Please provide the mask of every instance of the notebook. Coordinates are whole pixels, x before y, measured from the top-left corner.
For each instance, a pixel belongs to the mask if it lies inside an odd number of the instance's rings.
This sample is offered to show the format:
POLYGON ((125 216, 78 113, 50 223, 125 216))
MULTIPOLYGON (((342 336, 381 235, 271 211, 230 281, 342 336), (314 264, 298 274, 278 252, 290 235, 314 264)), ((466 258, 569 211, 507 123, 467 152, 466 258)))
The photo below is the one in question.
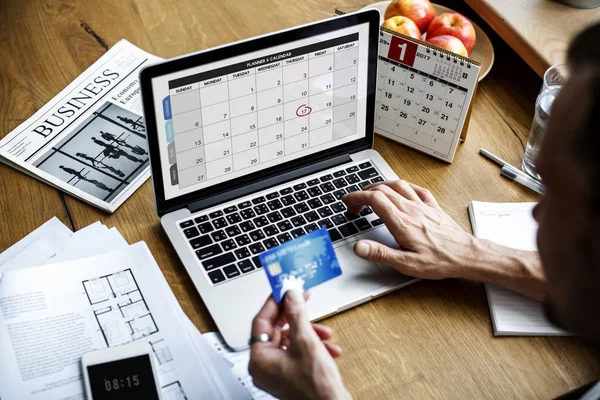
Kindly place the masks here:
POLYGON ((450 163, 453 159, 459 140, 465 140, 473 97, 476 90, 480 68, 480 63, 447 51, 422 41, 394 32, 382 27, 380 33, 375 128, 376 133, 389 139, 403 144, 450 163))
MULTIPOLYGON (((533 208, 537 203, 530 202, 524 203, 491 203, 472 201, 468 209, 474 235, 479 238, 488 240, 507 247, 523 250, 533 251, 537 250, 536 239, 538 226, 532 215, 533 208)), ((505 289, 489 284, 485 284, 495 336, 540 336, 569 335, 569 333, 556 327, 548 321, 543 312, 542 303, 505 289)))

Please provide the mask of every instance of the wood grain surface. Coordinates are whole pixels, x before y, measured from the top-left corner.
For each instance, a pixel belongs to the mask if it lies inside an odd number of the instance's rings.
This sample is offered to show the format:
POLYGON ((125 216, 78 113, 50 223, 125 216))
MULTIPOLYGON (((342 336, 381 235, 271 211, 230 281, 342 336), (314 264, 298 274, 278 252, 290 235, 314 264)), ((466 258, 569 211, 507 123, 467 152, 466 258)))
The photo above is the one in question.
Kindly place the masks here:
MULTIPOLYGON (((600 377, 600 351, 580 338, 494 338, 486 298, 482 284, 458 280, 422 282, 323 321, 336 330, 335 341, 346 350, 338 363, 347 386, 355 398, 451 398, 551 398, 600 377)), ((307 0, 303 1, 233 0, 166 0, 44 1, 3 0, 0 4, 0 124, 3 136, 38 109, 121 38, 161 57, 171 57, 328 17, 336 7, 350 12, 367 4, 364 0, 307 0)), ((466 208, 470 200, 495 201, 534 201, 533 193, 500 177, 498 167, 477 154, 480 146, 519 166, 533 115, 534 101, 542 81, 493 31, 460 1, 441 2, 473 17, 492 38, 497 58, 491 74, 479 85, 466 143, 460 145, 452 166, 382 138, 376 138, 375 147, 401 177, 431 189, 444 209, 467 230, 471 230, 466 208)), ((146 241, 183 309, 202 332, 214 330, 215 325, 162 230, 155 210, 151 182, 147 182, 111 216, 65 194, 66 207, 76 230, 98 220, 118 228, 129 242, 146 241)), ((0 169, 1 250, 55 214, 68 223, 59 192, 3 165, 0 169)))
POLYGON ((582 30, 589 25, 600 23, 600 7, 593 9, 575 9, 551 0, 464 0, 467 4, 475 10, 541 77, 551 65, 566 62, 566 51, 571 40, 582 30))

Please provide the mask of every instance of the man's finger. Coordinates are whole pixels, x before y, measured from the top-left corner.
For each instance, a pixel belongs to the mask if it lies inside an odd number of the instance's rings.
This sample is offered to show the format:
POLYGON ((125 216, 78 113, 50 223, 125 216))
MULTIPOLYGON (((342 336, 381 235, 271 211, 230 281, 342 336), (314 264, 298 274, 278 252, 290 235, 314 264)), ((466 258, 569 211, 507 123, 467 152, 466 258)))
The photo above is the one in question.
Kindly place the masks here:
POLYGON ((323 343, 331 356, 334 358, 340 357, 342 354, 342 349, 339 345, 329 342, 323 342, 323 343))
POLYGON ((411 252, 394 249, 380 243, 370 240, 358 240, 354 246, 354 253, 360 257, 370 261, 382 263, 391 266, 395 269, 404 274, 411 275, 414 269, 414 261, 415 254, 411 252))
POLYGON ((312 337, 318 339, 309 320, 304 299, 300 292, 296 290, 290 290, 285 294, 284 301, 284 309, 289 325, 290 336, 293 341, 304 339, 308 339, 312 337))
MULTIPOLYGON (((282 312, 281 312, 279 316, 276 321, 276 326, 278 326, 282 328, 288 323, 286 314, 282 312)), ((303 293, 305 302, 310 298, 310 292, 307 291, 303 293)))
POLYGON ((429 190, 413 183, 408 182, 410 183, 409 184, 422 201, 426 204, 433 207, 438 207, 439 209, 439 204, 435 198, 429 190))
POLYGON ((409 200, 416 201, 422 201, 411 185, 407 181, 403 180, 396 180, 389 184, 390 189, 391 188, 403 197, 409 200))
POLYGON ((324 325, 318 324, 313 323, 312 325, 315 332, 319 337, 322 340, 326 340, 330 339, 333 335, 333 330, 330 328, 324 325))
POLYGON ((254 319, 252 324, 251 335, 256 335, 260 334, 265 333, 270 336, 272 336, 274 332, 274 324, 279 315, 281 311, 280 307, 275 301, 272 295, 268 297, 265 303, 261 309, 257 314, 254 319))

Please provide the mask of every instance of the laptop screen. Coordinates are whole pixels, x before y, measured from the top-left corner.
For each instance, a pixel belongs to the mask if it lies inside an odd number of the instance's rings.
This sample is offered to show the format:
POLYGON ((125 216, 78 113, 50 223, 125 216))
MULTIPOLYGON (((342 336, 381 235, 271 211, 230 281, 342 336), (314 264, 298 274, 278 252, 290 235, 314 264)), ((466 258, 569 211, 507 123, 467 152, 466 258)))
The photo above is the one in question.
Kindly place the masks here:
POLYGON ((295 36, 289 41, 237 55, 233 50, 229 57, 151 78, 160 163, 165 201, 171 199, 300 159, 365 137, 367 129, 367 101, 369 58, 369 22, 329 30, 312 36, 306 34, 295 36))

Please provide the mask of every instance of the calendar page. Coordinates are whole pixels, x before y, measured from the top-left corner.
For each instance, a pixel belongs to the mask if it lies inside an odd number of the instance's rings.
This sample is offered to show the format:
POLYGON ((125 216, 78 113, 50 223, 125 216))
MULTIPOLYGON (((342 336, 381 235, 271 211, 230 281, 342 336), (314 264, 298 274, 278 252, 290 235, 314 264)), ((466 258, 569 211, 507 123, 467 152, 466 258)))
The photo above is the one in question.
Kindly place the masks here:
POLYGON ((480 67, 472 62, 426 46, 417 42, 394 35, 382 30, 380 34, 375 129, 376 133, 419 150, 448 162, 452 162, 465 121, 478 78, 480 67))
POLYGON ((365 137, 368 58, 368 24, 365 23, 238 56, 156 78, 152 81, 156 109, 163 111, 157 118, 165 194, 165 199, 169 199, 286 162, 365 137))

